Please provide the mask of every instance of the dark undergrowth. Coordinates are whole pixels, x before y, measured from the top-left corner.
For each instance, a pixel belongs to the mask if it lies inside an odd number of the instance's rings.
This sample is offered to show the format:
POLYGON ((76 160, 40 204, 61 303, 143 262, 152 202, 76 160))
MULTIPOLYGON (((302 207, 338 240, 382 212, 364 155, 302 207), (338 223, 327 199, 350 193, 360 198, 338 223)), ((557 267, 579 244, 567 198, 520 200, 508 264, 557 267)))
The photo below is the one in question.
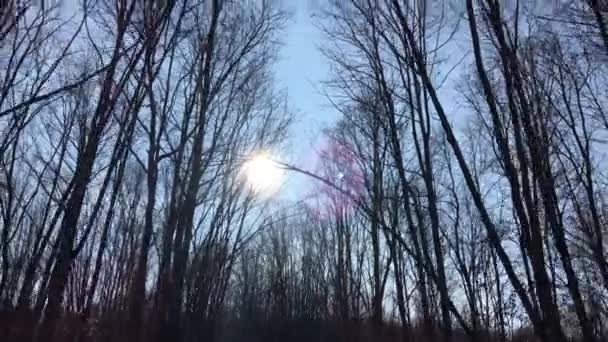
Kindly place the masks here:
MULTIPOLYGON (((184 322, 180 330, 183 335, 170 341, 181 342, 209 341, 220 342, 281 342, 285 341, 298 342, 370 342, 374 341, 387 342, 424 342, 445 341, 445 335, 436 327, 419 324, 403 327, 397 324, 387 323, 377 326, 368 321, 329 321, 301 319, 297 320, 273 319, 239 319, 231 318, 212 323, 202 321, 184 322)), ((128 326, 128 316, 120 313, 91 318, 85 321, 78 313, 65 313, 58 323, 57 335, 53 338, 46 336, 37 336, 36 323, 31 312, 22 312, 0 312, 0 341, 15 342, 27 341, 46 342, 132 342, 126 337, 132 327, 128 326)), ((486 332, 478 332, 476 341, 501 342, 537 342, 530 329, 520 329, 511 336, 505 337, 486 332)), ((167 339, 160 338, 160 329, 153 317, 147 317, 144 323, 142 341, 151 342, 163 342, 167 339)), ((451 333, 451 342, 466 342, 474 340, 461 331, 456 330, 451 333)))

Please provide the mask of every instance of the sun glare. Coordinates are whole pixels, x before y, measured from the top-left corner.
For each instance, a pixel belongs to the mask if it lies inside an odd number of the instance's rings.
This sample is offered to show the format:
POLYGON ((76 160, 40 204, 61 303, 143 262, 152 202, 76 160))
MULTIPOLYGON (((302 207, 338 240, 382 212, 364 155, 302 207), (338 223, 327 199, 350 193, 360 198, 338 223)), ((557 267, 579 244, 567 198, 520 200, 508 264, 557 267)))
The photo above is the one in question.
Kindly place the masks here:
POLYGON ((246 162, 244 166, 245 177, 249 185, 255 192, 268 195, 273 193, 278 189, 282 182, 284 172, 277 163, 273 161, 267 153, 261 153, 256 155, 246 162))

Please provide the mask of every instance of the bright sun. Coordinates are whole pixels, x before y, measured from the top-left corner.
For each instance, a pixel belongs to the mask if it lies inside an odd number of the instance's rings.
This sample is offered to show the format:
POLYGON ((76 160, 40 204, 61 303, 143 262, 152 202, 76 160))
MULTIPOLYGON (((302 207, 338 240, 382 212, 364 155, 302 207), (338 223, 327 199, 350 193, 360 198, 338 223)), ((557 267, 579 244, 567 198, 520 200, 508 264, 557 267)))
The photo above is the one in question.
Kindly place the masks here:
POLYGON ((265 153, 260 153, 253 157, 244 164, 244 170, 247 181, 254 192, 268 195, 273 193, 278 189, 282 182, 284 172, 279 165, 270 158, 269 154, 265 153))

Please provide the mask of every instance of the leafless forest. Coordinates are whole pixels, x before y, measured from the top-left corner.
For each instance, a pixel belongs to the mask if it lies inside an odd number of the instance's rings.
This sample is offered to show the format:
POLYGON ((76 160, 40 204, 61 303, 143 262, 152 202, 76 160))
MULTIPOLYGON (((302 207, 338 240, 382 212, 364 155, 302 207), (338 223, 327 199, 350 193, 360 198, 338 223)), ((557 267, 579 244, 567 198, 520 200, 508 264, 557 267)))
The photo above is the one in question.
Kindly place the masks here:
POLYGON ((517 0, 339 0, 316 1, 315 22, 328 39, 320 48, 332 69, 322 87, 329 103, 341 114, 337 125, 323 132, 326 143, 309 166, 273 160, 286 174, 306 174, 312 184, 295 204, 259 192, 243 174, 243 166, 261 151, 279 151, 289 144, 294 115, 273 71, 290 17, 285 1, 179 0, 72 0, 67 8, 59 2, 2 1, 0 28, 0 341, 23 341, 298 341, 597 342, 608 341, 608 164, 608 6, 606 0, 537 1, 517 0))

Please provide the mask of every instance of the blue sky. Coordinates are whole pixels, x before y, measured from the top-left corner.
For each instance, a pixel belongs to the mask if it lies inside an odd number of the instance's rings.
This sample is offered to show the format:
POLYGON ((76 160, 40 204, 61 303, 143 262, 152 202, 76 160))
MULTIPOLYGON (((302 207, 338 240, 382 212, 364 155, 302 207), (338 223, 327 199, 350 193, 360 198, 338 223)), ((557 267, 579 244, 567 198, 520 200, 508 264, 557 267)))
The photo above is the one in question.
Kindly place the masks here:
MULTIPOLYGON (((326 97, 322 94, 323 82, 330 78, 331 74, 328 61, 319 50, 319 46, 326 42, 325 34, 315 25, 316 19, 313 14, 321 2, 313 0, 287 0, 283 3, 292 14, 282 38, 284 44, 279 54, 279 60, 275 69, 275 76, 279 87, 286 89, 290 106, 296 113, 288 150, 277 158, 295 164, 300 167, 314 172, 317 164, 316 152, 322 144, 321 136, 323 129, 332 127, 340 117, 338 111, 332 107, 326 97)), ((439 56, 445 64, 437 75, 437 82, 443 83, 438 89, 438 94, 452 118, 460 118, 452 121, 457 132, 467 124, 465 118, 468 111, 461 102, 457 85, 462 82, 463 70, 466 70, 467 62, 460 59, 467 56, 466 48, 460 44, 461 40, 458 34, 445 50, 450 53, 439 56), (452 66, 459 65, 461 68, 452 73, 452 66), (444 74, 450 70, 449 76, 444 74), (442 82, 446 76, 448 81, 442 82)), ((302 195, 315 190, 308 178, 291 172, 286 175, 286 184, 279 197, 297 200, 302 199, 302 195)), ((458 16, 448 19, 450 30, 458 22, 458 16)))
MULTIPOLYGON (((286 89, 290 106, 295 112, 295 121, 292 127, 287 155, 281 156, 281 158, 313 172, 316 163, 315 148, 320 142, 321 133, 323 128, 331 127, 339 117, 337 111, 331 107, 322 92, 322 82, 329 77, 329 65, 318 48, 324 41, 324 35, 314 24, 309 1, 290 1, 286 4, 293 14, 287 25, 283 39, 284 45, 279 54, 279 61, 276 66, 276 77, 279 87, 286 89)), ((302 176, 290 172, 287 176, 287 183, 283 191, 287 197, 299 198, 298 192, 311 190, 307 185, 308 181, 302 176)))

